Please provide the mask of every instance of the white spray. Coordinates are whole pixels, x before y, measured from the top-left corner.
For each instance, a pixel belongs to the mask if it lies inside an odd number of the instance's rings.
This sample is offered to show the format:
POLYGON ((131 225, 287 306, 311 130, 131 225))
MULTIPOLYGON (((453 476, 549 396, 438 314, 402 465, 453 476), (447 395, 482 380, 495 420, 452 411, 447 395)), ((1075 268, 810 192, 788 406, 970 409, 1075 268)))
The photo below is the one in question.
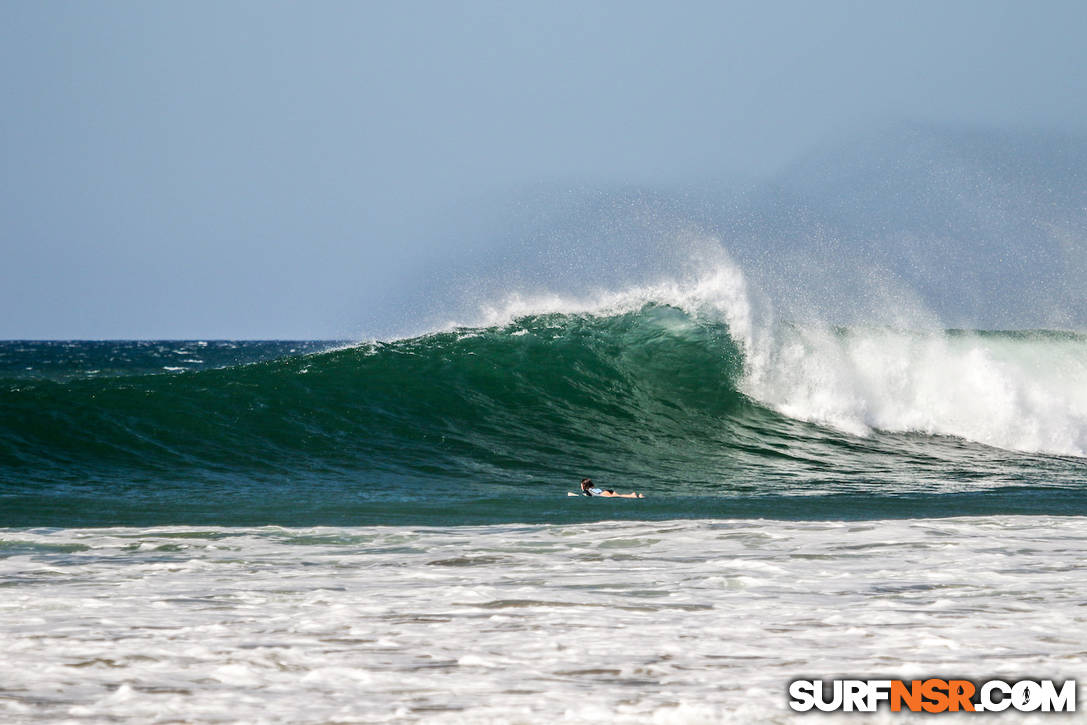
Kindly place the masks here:
POLYGON ((792 323, 776 322, 770 303, 749 284, 743 272, 716 243, 701 245, 689 274, 617 291, 592 292, 582 296, 545 293, 534 295, 510 294, 498 304, 483 306, 469 325, 450 321, 444 328, 504 326, 525 315, 555 314, 610 316, 637 311, 649 303, 672 305, 693 316, 724 322, 745 356, 745 366, 740 388, 746 395, 790 417, 832 427, 860 436, 876 430, 955 436, 992 446, 1021 451, 1087 456, 1087 338, 1075 335, 1026 334, 1013 336, 943 331, 926 312, 904 303, 902 314, 879 314, 887 325, 841 329, 819 320, 792 323))

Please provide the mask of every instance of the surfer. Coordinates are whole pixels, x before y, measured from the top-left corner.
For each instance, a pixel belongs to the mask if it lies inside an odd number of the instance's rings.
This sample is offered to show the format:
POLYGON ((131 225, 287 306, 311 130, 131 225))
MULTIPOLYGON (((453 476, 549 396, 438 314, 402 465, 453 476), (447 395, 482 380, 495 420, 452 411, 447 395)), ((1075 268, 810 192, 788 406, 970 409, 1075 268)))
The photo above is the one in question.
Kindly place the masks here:
POLYGON ((594 486, 591 478, 585 478, 581 480, 581 491, 587 496, 615 497, 630 498, 644 498, 644 495, 636 492, 632 492, 628 494, 620 494, 611 489, 603 489, 594 486))

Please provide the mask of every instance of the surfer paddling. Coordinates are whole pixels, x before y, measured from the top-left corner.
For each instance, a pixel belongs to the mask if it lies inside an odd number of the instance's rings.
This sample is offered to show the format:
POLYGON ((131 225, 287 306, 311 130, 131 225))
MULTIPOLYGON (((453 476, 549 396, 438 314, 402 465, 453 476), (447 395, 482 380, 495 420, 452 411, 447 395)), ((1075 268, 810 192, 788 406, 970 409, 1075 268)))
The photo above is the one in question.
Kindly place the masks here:
POLYGON ((634 498, 644 498, 644 495, 636 492, 632 492, 628 494, 620 494, 610 489, 602 489, 594 486, 591 478, 585 478, 581 480, 581 492, 587 496, 634 498))

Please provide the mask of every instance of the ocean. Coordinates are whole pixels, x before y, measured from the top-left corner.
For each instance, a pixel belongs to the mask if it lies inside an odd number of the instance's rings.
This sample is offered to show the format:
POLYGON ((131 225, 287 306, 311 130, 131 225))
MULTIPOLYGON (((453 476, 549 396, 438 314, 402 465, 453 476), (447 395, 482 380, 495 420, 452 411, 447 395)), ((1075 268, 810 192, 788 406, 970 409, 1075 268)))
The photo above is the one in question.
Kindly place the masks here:
MULTIPOLYGON (((723 268, 684 284, 664 283, 584 299, 516 297, 472 320, 381 341, 11 341, 0 343, 0 711, 4 722, 801 722, 787 707, 787 683, 799 678, 940 676, 1067 679, 1087 676, 1087 335, 1075 331, 946 329, 930 323, 854 326, 774 318, 753 302, 735 268, 723 268), (637 500, 571 496, 586 475, 602 487, 645 494, 637 500)), ((910 717, 883 711, 875 719, 896 722, 910 717)))

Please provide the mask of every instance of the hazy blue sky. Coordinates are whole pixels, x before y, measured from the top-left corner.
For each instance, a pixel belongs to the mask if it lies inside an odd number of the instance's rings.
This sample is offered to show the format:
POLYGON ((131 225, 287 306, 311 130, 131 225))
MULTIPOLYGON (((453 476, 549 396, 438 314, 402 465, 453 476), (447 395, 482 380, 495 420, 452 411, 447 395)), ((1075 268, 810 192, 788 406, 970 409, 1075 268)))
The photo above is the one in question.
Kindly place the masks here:
POLYGON ((1087 3, 1081 2, 314 2, 9 2, 0 3, 0 240, 0 337, 334 337, 365 334, 366 312, 390 285, 412 285, 411 265, 471 242, 471 223, 459 237, 456 225, 484 213, 511 188, 534 182, 653 184, 771 173, 827 134, 888 118, 1084 129, 1087 112, 1087 3))

